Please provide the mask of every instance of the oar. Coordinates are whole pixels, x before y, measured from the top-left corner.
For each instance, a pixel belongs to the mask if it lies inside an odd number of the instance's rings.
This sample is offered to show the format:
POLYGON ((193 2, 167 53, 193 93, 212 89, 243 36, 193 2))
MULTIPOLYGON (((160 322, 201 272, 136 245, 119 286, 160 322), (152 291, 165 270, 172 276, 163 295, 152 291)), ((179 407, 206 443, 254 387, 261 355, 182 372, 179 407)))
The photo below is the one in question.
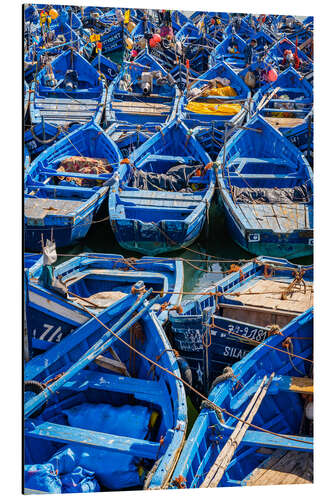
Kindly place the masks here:
POLYGON ((236 449, 240 443, 259 408, 263 399, 266 394, 275 374, 273 371, 267 383, 266 382, 267 377, 265 376, 255 394, 252 398, 248 406, 242 415, 240 420, 213 465, 206 476, 206 478, 200 486, 200 488, 209 487, 217 487, 221 480, 226 469, 231 461, 236 449), (246 419, 246 423, 242 422, 246 419))
POLYGON ((266 93, 263 97, 260 102, 258 106, 257 111, 260 111, 273 97, 280 89, 280 87, 276 87, 266 99, 266 93))
MULTIPOLYGON (((116 330, 123 322, 122 318, 113 326, 113 333, 108 330, 89 350, 85 353, 60 377, 52 384, 49 385, 45 390, 26 402, 24 409, 24 416, 27 418, 43 405, 50 395, 60 388, 75 375, 93 361, 101 354, 110 347, 114 339, 113 334, 116 333, 119 337, 124 333, 145 314, 146 311, 152 307, 155 302, 159 299, 159 295, 157 295, 141 309, 138 314, 130 319, 123 327, 118 330, 116 330)), ((152 287, 143 295, 137 305, 141 305, 144 300, 149 296, 152 291, 152 287)), ((128 311, 126 315, 128 317, 128 311)))

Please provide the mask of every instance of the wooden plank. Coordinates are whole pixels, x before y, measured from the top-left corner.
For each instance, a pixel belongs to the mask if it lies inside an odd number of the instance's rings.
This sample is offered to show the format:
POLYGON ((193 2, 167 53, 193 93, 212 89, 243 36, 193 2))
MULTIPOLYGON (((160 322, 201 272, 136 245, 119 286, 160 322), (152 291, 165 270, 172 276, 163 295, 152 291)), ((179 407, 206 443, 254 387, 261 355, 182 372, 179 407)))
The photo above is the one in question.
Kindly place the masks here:
POLYGON ((273 126, 278 130, 281 128, 293 128, 298 126, 302 124, 305 120, 302 118, 286 118, 280 117, 282 118, 274 117, 265 117, 265 120, 273 126))
POLYGON ((291 382, 289 388, 290 391, 299 393, 304 394, 313 394, 314 390, 313 389, 313 379, 306 377, 291 377, 291 382))
POLYGON ((48 215, 69 215, 75 212, 82 205, 82 201, 64 200, 59 199, 37 198, 26 198, 24 205, 24 213, 26 217, 35 219, 39 218, 43 218, 48 215))
POLYGON ((243 482, 243 485, 250 486, 288 484, 309 484, 313 482, 313 458, 312 454, 296 451, 285 451, 277 450, 257 468, 252 473, 248 479, 243 482))
POLYGON ((115 373, 119 373, 124 375, 127 373, 127 369, 125 364, 119 361, 110 359, 110 358, 100 355, 94 360, 97 365, 109 370, 115 373))
POLYGON ((96 449, 120 452, 132 455, 155 460, 160 446, 159 443, 148 441, 141 439, 132 438, 83 429, 52 423, 54 422, 39 422, 29 419, 35 424, 35 428, 25 431, 25 436, 47 440, 56 442, 73 444, 73 443, 92 447, 96 449))

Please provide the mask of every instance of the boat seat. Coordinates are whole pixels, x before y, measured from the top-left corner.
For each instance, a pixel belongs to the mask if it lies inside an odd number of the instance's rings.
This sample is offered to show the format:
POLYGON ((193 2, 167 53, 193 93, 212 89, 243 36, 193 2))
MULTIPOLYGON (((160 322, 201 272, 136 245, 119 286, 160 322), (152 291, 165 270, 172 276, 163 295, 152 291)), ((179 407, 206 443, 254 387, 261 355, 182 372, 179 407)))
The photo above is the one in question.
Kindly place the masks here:
MULTIPOLYGON (((266 448, 292 450, 313 453, 314 443, 313 437, 309 436, 285 435, 285 437, 276 436, 276 435, 260 431, 251 430, 247 430, 241 441, 242 445, 257 448, 265 447, 266 448)), ((210 410, 212 419, 218 430, 222 429, 223 439, 227 440, 234 430, 234 428, 226 425, 221 425, 215 413, 210 410)), ((211 441, 216 442, 216 433, 211 435, 211 441)))
POLYGON ((39 422, 32 419, 28 419, 24 437, 29 437, 43 439, 50 441, 69 444, 76 444, 80 445, 91 446, 98 449, 125 453, 143 458, 151 459, 155 460, 160 448, 160 444, 142 439, 132 438, 99 432, 48 422, 39 422))
MULTIPOLYGON (((313 394, 313 380, 306 377, 296 377, 276 375, 273 379, 267 394, 276 394, 279 392, 293 392, 303 394, 313 394)), ((257 390, 262 380, 261 376, 255 375, 247 382, 237 394, 232 397, 230 408, 233 410, 239 409, 257 390)))
POLYGON ((89 370, 83 370, 70 380, 64 384, 63 389, 73 391, 83 391, 88 388, 112 392, 118 392, 124 394, 132 394, 136 399, 153 403, 157 401, 162 402, 163 395, 165 394, 163 388, 159 382, 157 381, 133 378, 114 374, 97 372, 89 370))
POLYGON ((120 192, 119 197, 121 199, 132 199, 137 203, 141 203, 144 199, 151 200, 161 200, 159 201, 167 200, 168 202, 175 201, 198 203, 198 202, 202 201, 202 196, 189 193, 176 192, 164 191, 130 190, 125 190, 120 192))

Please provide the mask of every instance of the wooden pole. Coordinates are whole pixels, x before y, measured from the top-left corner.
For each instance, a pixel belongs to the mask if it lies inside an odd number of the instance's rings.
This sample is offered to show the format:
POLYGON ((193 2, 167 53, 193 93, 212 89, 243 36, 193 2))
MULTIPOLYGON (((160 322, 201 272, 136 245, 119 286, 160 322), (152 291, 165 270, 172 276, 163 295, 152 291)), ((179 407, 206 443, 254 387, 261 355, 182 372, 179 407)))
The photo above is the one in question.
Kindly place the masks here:
POLYGON ((267 376, 264 377, 258 389, 252 398, 248 406, 242 415, 241 420, 247 420, 246 423, 239 421, 230 437, 217 458, 200 487, 200 488, 209 487, 217 487, 221 480, 236 450, 258 410, 263 400, 274 377, 275 373, 273 372, 266 384, 267 376))
POLYGON ((46 388, 44 391, 33 397, 25 403, 24 410, 24 417, 26 418, 33 414, 38 409, 39 409, 50 396, 52 394, 61 388, 64 384, 70 380, 81 370, 92 362, 101 354, 110 347, 114 338, 113 333, 115 333, 119 336, 123 335, 129 328, 141 318, 146 311, 150 309, 159 297, 158 294, 149 302, 135 315, 126 323, 124 323, 127 319, 145 300, 151 293, 153 289, 149 289, 116 323, 112 326, 112 330, 106 326, 107 330, 97 342, 87 351, 60 377, 46 388), (121 329, 118 327, 122 325, 121 329))
POLYGON ((258 106, 257 111, 260 111, 263 107, 267 105, 267 104, 274 96, 280 89, 280 87, 276 87, 272 93, 266 98, 266 95, 262 98, 258 106))

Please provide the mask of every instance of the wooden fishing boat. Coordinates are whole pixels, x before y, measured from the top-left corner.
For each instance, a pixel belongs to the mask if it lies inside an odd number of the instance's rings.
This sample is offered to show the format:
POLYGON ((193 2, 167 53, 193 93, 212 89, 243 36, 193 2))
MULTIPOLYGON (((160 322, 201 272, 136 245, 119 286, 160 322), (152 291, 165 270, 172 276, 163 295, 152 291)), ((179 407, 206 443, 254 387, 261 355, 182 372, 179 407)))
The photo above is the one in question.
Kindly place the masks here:
POLYGON ((125 62, 122 70, 109 87, 108 94, 105 117, 106 123, 109 124, 114 121, 127 122, 137 124, 145 124, 149 123, 162 124, 172 119, 175 114, 179 96, 179 91, 173 79, 161 65, 148 53, 144 52, 141 56, 137 57, 135 61, 128 63, 125 62))
POLYGON ((101 54, 102 55, 98 55, 91 61, 91 65, 99 71, 104 75, 108 84, 110 84, 118 74, 119 73, 118 69, 118 65, 108 58, 101 54))
POLYGON ((215 161, 220 151, 224 144, 224 128, 218 127, 217 122, 213 121, 209 125, 205 126, 198 126, 191 129, 193 137, 197 140, 208 154, 213 161, 215 161))
POLYGON ((24 114, 24 118, 26 117, 29 105, 30 97, 30 91, 29 86, 25 80, 24 83, 24 110, 23 108, 24 114))
POLYGON ((204 73, 196 80, 191 85, 187 85, 187 89, 184 93, 179 102, 179 109, 178 114, 181 120, 191 129, 197 126, 211 125, 212 120, 217 128, 223 128, 226 121, 239 125, 245 120, 247 113, 245 102, 250 96, 250 90, 244 82, 231 68, 228 64, 221 62, 204 73))
POLYGON ((225 212, 227 226, 231 236, 237 244, 254 255, 269 255, 277 257, 294 258, 313 254, 313 172, 302 153, 260 115, 255 115, 247 124, 245 130, 238 130, 227 143, 225 150, 220 153, 217 160, 222 164, 217 176, 221 204, 225 212))
POLYGON ((60 126, 53 125, 47 122, 42 117, 42 121, 32 126, 25 131, 24 136, 24 143, 32 160, 36 158, 41 153, 57 141, 64 137, 77 128, 78 128, 82 125, 78 123, 69 123, 68 125, 60 126))
POLYGON ((249 41, 255 34, 255 32, 253 28, 245 18, 241 18, 239 23, 232 22, 226 27, 225 31, 225 35, 227 36, 232 35, 236 35, 235 34, 242 38, 245 41, 249 41))
MULTIPOLYGON (((221 374, 225 366, 231 365, 245 356, 261 342, 270 336, 272 332, 286 326, 293 319, 313 305, 313 266, 298 266, 283 259, 267 257, 260 257, 241 266, 231 265, 229 270, 226 264, 222 270, 226 275, 214 285, 197 294, 186 296, 182 302, 182 312, 170 311, 169 322, 166 330, 174 348, 186 359, 192 371, 193 386, 207 395, 210 386, 217 376, 221 374)), ((196 403, 198 399, 194 398, 192 402, 196 403)))
POLYGON ((266 121, 278 130, 303 152, 313 149, 313 129, 312 125, 313 93, 313 86, 297 72, 293 67, 289 67, 279 75, 276 81, 260 88, 253 98, 253 109, 265 117, 266 121))
POLYGON ((271 63, 265 62, 265 59, 260 58, 250 65, 244 68, 238 72, 238 76, 243 79, 246 84, 251 90, 254 93, 261 89, 262 87, 267 85, 270 81, 269 76, 269 72, 273 69, 278 76, 279 72, 279 68, 275 65, 271 63))
POLYGON ((189 21, 187 16, 181 11, 177 10, 175 10, 171 12, 171 16, 173 32, 176 33, 189 21))
POLYGON ((265 57, 265 61, 271 63, 275 64, 280 70, 284 70, 291 65, 294 66, 297 71, 303 75, 313 71, 313 61, 298 47, 290 40, 287 38, 282 38, 273 45, 268 51, 265 57), (288 55, 285 51, 290 51, 289 55, 292 56, 290 61, 288 61, 288 55), (297 64, 297 57, 299 61, 297 64))
POLYGON ((50 240, 53 233, 57 247, 67 246, 85 237, 99 208, 107 195, 109 187, 102 185, 111 179, 115 173, 121 178, 124 173, 124 168, 120 163, 122 157, 116 145, 102 130, 97 124, 91 122, 68 134, 51 146, 37 157, 26 174, 24 211, 25 221, 25 244, 27 249, 41 251, 41 238, 50 240))
POLYGON ((215 174, 210 164, 210 158, 197 141, 192 137, 187 127, 175 119, 139 147, 129 158, 133 168, 129 164, 126 177, 118 192, 110 193, 109 200, 109 215, 112 229, 119 244, 125 248, 148 255, 154 255, 171 251, 190 245, 198 238, 205 224, 215 185, 215 174))
POLYGON ((164 487, 169 480, 184 442, 187 423, 187 406, 183 384, 172 375, 180 376, 176 358, 161 326, 152 310, 156 297, 143 305, 151 290, 145 291, 143 282, 138 282, 131 293, 103 312, 99 317, 102 325, 93 318, 45 353, 29 361, 25 366, 25 493, 60 492, 105 491, 127 489, 158 489, 164 487), (153 366, 141 354, 155 360, 157 355, 159 365, 165 370, 153 366), (136 354, 131 350, 134 346, 140 354, 136 354))
POLYGON ((120 123, 116 122, 106 129, 105 133, 116 143, 124 158, 128 158, 134 151, 136 149, 155 134, 161 127, 153 124, 143 125, 138 125, 127 123, 120 123))
POLYGON ((224 372, 210 392, 209 400, 222 410, 217 412, 207 403, 201 411, 190 433, 173 475, 171 487, 196 488, 200 487, 249 486, 311 483, 313 479, 313 436, 312 432, 313 404, 312 354, 313 350, 313 309, 310 309, 295 319, 282 330, 282 334, 269 337, 240 361, 224 372), (254 428, 237 422, 237 417, 260 427, 254 428))
MULTIPOLYGON (((129 293, 135 283, 140 280, 144 281, 147 287, 152 288, 155 293, 160 291, 160 296, 154 308, 157 318, 162 324, 166 321, 169 308, 177 307, 181 301, 183 285, 183 266, 181 261, 170 259, 161 260, 153 257, 144 257, 140 259, 131 258, 127 259, 118 254, 103 254, 83 253, 60 264, 56 264, 51 270, 44 269, 42 256, 26 273, 27 287, 26 309, 27 327, 31 348, 35 351, 48 349, 61 340, 72 331, 90 319, 89 310, 97 316, 113 303, 122 298, 129 293), (60 284, 58 289, 52 282, 60 284), (52 274, 52 281, 48 278, 52 274)), ((30 262, 28 257, 26 268, 30 262)))
POLYGON ((244 68, 246 64, 244 51, 247 45, 247 42, 237 34, 229 34, 211 53, 209 59, 209 65, 211 68, 221 62, 225 62, 236 72, 244 68))
POLYGON ((32 83, 33 97, 30 104, 30 116, 32 125, 41 122, 43 116, 45 121, 58 126, 74 122, 85 123, 93 119, 96 123, 100 123, 105 105, 107 92, 104 80, 100 76, 97 70, 83 57, 76 51, 69 49, 52 61, 51 65, 43 68, 39 73, 36 82, 32 83))

